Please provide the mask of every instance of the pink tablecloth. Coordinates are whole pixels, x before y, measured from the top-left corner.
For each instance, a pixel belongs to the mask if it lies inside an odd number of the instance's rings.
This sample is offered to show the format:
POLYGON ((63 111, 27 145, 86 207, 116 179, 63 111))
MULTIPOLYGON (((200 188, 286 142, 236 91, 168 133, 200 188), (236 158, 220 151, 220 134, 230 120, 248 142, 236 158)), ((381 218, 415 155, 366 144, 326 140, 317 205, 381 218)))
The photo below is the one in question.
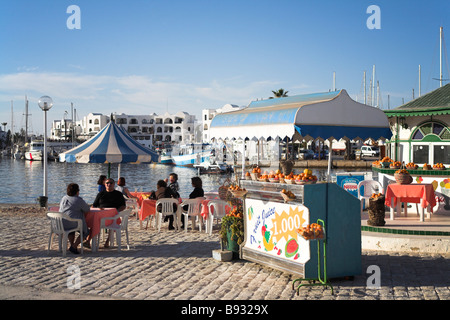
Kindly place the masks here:
POLYGON ((142 205, 142 201, 146 199, 143 198, 144 194, 146 197, 147 195, 150 196, 151 192, 130 192, 132 195, 138 197, 137 202, 140 208, 142 205))
MULTIPOLYGON (((85 218, 88 228, 90 228, 90 239, 91 239, 100 233, 100 220, 105 217, 111 217, 116 216, 118 212, 117 209, 113 208, 106 208, 102 210, 98 208, 91 208, 89 212, 85 213, 85 218)), ((106 220, 106 225, 108 225, 112 223, 114 221, 110 220, 106 220)), ((117 219, 116 223, 120 225, 120 219, 117 219)))
POLYGON ((156 200, 149 199, 145 199, 143 200, 142 200, 139 212, 139 220, 143 221, 144 220, 150 215, 154 215, 156 210, 156 200))
POLYGON ((434 189, 431 184, 406 184, 402 185, 398 184, 391 184, 387 186, 385 196, 385 204, 390 207, 392 205, 390 200, 394 199, 394 205, 395 207, 398 199, 402 202, 409 203, 421 203, 422 207, 425 208, 429 205, 432 209, 436 204, 434 189))

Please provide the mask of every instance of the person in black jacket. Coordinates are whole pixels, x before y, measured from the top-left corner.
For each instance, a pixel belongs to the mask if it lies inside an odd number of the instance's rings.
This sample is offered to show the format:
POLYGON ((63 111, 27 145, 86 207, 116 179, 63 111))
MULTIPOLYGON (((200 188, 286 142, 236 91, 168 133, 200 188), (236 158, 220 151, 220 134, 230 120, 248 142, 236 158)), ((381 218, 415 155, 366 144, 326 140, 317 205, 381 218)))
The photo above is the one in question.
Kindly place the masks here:
MULTIPOLYGON (((159 180, 157 183, 157 189, 154 194, 154 198, 157 200, 164 198, 176 198, 176 197, 171 188, 167 186, 167 183, 163 180, 159 180)), ((174 220, 174 216, 172 215, 170 216, 166 216, 164 220, 164 222, 169 221, 169 224, 168 228, 169 230, 173 230, 175 229, 173 225, 174 220)), ((161 210, 161 203, 158 208, 158 210, 161 210)), ((174 213, 176 209, 176 206, 174 203, 174 213)))
MULTIPOLYGON (((199 197, 204 197, 204 191, 202 187, 202 181, 200 177, 192 177, 191 180, 192 185, 194 188, 194 190, 190 193, 189 198, 189 199, 193 199, 199 197)), ((184 212, 188 210, 188 206, 186 204, 183 208, 184 212)), ((184 227, 184 219, 183 219, 181 228, 183 229, 184 227)))

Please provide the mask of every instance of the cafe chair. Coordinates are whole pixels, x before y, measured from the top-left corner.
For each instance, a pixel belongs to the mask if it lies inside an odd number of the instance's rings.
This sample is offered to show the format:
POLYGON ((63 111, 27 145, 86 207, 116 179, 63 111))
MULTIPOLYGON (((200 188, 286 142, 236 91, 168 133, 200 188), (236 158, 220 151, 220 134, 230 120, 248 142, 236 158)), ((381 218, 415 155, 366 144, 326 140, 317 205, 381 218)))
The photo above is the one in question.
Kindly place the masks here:
POLYGON ((362 214, 364 207, 364 205, 372 195, 374 193, 383 193, 383 189, 381 183, 375 180, 364 180, 360 182, 359 182, 357 187, 357 191, 358 199, 360 200, 361 204, 361 208, 360 210, 362 214), (361 188, 365 188, 363 192, 361 192, 361 188))
MULTIPOLYGON (((187 232, 188 222, 189 218, 193 219, 192 220, 192 229, 196 228, 195 227, 195 221, 196 219, 200 220, 202 219, 201 212, 202 201, 206 199, 203 197, 196 197, 198 198, 184 200, 180 205, 182 209, 182 215, 184 219, 184 224, 185 232, 187 232), (188 206, 187 211, 184 211, 184 206, 188 206)), ((201 227, 202 223, 203 222, 199 221, 199 231, 201 231, 201 227)))
POLYGON ((167 216, 173 216, 174 218, 175 227, 178 231, 178 220, 177 213, 179 204, 179 200, 178 199, 170 198, 164 198, 156 201, 155 208, 156 223, 158 231, 159 232, 161 231, 160 230, 163 218, 167 216))
POLYGON ((218 220, 217 221, 226 215, 226 207, 230 205, 226 202, 226 201, 218 199, 216 200, 210 200, 208 203, 208 232, 211 236, 214 222, 214 219, 218 220))
MULTIPOLYGON (((110 245, 114 245, 114 233, 116 234, 118 249, 118 251, 121 251, 121 234, 124 230, 126 235, 127 248, 129 251, 129 246, 128 223, 128 219, 132 209, 127 209, 120 212, 113 217, 105 217, 100 220, 100 230, 108 230, 109 235, 110 239, 110 245), (107 220, 111 220, 113 221, 110 225, 105 225, 107 220), (117 219, 121 219, 120 224, 117 224, 117 219)), ((97 236, 98 238, 96 244, 98 247, 100 240, 100 232, 97 236)), ((98 250, 98 248, 95 249, 98 250)))
MULTIPOLYGON (((51 227, 49 240, 48 245, 48 252, 49 254, 54 235, 59 235, 59 251, 62 251, 64 258, 66 255, 68 238, 68 234, 72 232, 78 232, 82 238, 83 232, 83 223, 81 219, 75 219, 71 218, 65 214, 58 212, 48 212, 47 216, 50 221, 50 227, 51 227), (64 220, 77 223, 76 227, 69 230, 65 230, 63 222, 64 220)), ((83 254, 83 245, 81 245, 81 254, 83 254)))
POLYGON ((132 216, 136 216, 136 219, 139 219, 138 210, 139 212, 139 207, 136 198, 130 198, 124 197, 126 200, 126 207, 127 209, 131 209, 131 214, 132 216))

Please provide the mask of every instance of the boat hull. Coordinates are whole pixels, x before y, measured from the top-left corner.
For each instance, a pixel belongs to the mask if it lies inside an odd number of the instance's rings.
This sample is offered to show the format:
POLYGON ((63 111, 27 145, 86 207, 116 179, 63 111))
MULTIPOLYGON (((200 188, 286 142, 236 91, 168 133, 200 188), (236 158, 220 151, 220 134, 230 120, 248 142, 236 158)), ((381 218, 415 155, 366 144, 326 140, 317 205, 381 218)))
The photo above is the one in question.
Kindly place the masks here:
POLYGON ((26 160, 35 161, 42 161, 43 159, 42 152, 40 151, 35 151, 31 152, 26 152, 25 154, 25 158, 26 160))
POLYGON ((198 153, 183 155, 177 155, 179 156, 172 155, 173 163, 177 166, 193 167, 193 166, 197 164, 201 164, 203 162, 208 161, 211 155, 211 151, 203 151, 198 153))

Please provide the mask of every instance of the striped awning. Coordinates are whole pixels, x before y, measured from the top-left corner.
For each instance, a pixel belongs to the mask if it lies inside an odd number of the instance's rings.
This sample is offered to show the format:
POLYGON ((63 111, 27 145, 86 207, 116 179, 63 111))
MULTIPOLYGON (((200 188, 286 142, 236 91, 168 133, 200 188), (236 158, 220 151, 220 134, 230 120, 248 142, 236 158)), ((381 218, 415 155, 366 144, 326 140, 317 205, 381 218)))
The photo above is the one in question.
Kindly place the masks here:
POLYGON ((118 126, 112 121, 102 129, 102 130, 89 140, 78 146, 64 153, 60 154, 59 158, 61 162, 94 163, 149 163, 158 161, 158 154, 154 151, 146 147, 141 145, 137 142, 122 128, 118 126))

